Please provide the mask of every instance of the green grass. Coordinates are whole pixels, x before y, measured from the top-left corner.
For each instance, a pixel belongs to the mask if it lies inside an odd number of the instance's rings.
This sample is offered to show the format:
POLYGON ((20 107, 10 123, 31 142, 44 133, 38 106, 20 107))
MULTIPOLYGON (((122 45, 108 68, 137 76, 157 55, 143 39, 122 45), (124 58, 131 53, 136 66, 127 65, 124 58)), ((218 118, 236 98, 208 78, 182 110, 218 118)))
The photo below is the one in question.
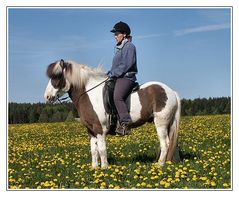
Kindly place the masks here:
POLYGON ((156 160, 159 144, 155 128, 153 124, 146 124, 138 128, 134 129, 132 135, 123 137, 107 136, 107 150, 108 154, 109 168, 105 169, 91 169, 91 161, 89 137, 84 126, 76 122, 66 123, 33 124, 9 125, 8 158, 8 183, 9 189, 60 189, 64 188, 77 189, 118 189, 122 188, 129 189, 139 189, 143 188, 152 189, 173 189, 177 188, 184 189, 198 189, 202 188, 223 189, 231 189, 231 140, 230 115, 217 115, 215 116, 204 116, 182 117, 178 139, 182 161, 178 163, 167 162, 165 166, 159 167, 156 160))

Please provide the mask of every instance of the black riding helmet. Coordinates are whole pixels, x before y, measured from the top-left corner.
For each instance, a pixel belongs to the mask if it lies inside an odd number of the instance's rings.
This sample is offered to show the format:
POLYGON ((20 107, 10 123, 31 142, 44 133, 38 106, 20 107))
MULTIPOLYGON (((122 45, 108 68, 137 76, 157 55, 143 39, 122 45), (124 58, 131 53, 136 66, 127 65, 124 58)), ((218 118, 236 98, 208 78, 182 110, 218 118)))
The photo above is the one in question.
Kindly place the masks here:
POLYGON ((111 31, 113 33, 118 32, 128 35, 126 36, 130 35, 131 31, 129 26, 127 26, 129 25, 121 21, 117 23, 116 23, 111 31))

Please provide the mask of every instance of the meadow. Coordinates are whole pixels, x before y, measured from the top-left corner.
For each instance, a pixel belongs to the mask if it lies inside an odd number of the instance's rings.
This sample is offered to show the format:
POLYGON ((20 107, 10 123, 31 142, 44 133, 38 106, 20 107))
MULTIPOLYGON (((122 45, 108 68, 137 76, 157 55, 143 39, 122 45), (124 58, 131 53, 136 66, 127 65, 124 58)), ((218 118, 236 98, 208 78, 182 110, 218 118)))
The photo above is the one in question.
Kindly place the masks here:
POLYGON ((180 127, 178 142, 182 161, 177 163, 173 162, 167 162, 162 168, 157 165, 156 157, 159 150, 159 141, 153 124, 146 124, 138 128, 134 129, 131 135, 123 137, 107 136, 107 147, 109 166, 107 169, 91 169, 91 159, 89 137, 84 126, 77 122, 48 123, 28 124, 12 124, 8 126, 8 188, 11 189, 138 189, 231 189, 231 136, 230 115, 214 115, 212 116, 188 116, 182 117, 180 127))

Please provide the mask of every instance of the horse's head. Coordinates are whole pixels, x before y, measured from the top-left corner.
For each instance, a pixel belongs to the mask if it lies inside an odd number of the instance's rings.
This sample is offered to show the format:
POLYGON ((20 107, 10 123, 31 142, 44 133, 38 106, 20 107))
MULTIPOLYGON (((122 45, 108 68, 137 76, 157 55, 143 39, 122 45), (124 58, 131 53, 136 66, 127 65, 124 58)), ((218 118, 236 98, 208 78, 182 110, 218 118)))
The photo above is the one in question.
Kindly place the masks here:
POLYGON ((67 67, 67 63, 64 62, 64 60, 59 60, 61 61, 58 61, 49 65, 47 69, 47 75, 50 79, 46 88, 44 95, 46 102, 53 103, 60 97, 64 95, 65 93, 69 91, 70 87, 70 85, 69 81, 65 78, 65 74, 67 67))

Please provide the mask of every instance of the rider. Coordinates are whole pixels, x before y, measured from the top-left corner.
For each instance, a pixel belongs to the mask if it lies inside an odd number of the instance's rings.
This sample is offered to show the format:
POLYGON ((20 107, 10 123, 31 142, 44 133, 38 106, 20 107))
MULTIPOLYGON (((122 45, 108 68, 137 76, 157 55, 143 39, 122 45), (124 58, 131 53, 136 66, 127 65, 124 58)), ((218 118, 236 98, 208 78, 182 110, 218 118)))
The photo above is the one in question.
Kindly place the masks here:
POLYGON ((111 31, 113 33, 116 40, 116 44, 115 49, 116 49, 112 64, 111 70, 107 73, 108 77, 116 79, 115 87, 114 92, 114 101, 119 117, 119 125, 116 131, 117 134, 121 135, 130 134, 130 125, 132 122, 127 106, 125 102, 127 98, 131 92, 134 86, 136 79, 136 75, 138 71, 137 69, 136 50, 135 46, 131 43, 132 38, 130 35, 131 31, 129 25, 121 21, 116 23, 111 31))

